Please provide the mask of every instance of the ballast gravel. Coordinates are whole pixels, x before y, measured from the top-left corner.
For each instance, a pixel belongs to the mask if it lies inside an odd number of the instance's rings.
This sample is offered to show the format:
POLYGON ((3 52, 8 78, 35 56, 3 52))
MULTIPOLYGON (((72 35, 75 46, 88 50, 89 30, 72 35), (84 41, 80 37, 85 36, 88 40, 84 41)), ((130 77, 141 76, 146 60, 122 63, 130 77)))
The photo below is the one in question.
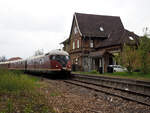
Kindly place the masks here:
POLYGON ((47 99, 49 104, 51 104, 55 111, 59 113, 150 113, 150 106, 143 105, 138 103, 122 99, 123 98, 120 98, 108 95, 107 94, 94 91, 78 86, 70 84, 63 82, 63 80, 62 80, 43 79, 42 78, 43 87, 40 88, 41 92, 43 92, 47 99))

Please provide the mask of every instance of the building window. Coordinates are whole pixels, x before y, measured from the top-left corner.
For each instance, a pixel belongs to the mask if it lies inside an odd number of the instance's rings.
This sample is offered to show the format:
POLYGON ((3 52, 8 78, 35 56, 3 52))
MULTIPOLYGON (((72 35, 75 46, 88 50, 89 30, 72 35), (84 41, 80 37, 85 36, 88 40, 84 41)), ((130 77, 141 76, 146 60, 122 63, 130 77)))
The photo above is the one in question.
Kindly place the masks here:
POLYGON ((102 27, 100 27, 100 31, 104 31, 104 28, 102 27))
POLYGON ((78 58, 75 59, 75 64, 78 64, 78 58))
POLYGON ((90 47, 93 48, 94 46, 93 40, 90 40, 90 47))
POLYGON ((72 49, 75 49, 75 41, 73 41, 73 45, 72 49))
POLYGON ((134 40, 132 36, 129 36, 130 41, 131 40, 134 40))
POLYGON ((79 42, 79 40, 77 40, 77 48, 79 48, 80 47, 79 42))
POLYGON ((74 28, 74 32, 76 35, 78 31, 76 25, 74 28))

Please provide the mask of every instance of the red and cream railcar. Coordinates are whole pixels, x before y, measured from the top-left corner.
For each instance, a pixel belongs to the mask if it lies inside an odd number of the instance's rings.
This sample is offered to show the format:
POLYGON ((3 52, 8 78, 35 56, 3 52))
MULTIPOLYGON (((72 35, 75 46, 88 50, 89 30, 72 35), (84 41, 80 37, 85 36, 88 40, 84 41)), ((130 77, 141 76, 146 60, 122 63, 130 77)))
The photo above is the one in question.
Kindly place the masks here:
POLYGON ((0 62, 0 67, 3 68, 7 68, 8 69, 10 64, 9 61, 5 61, 7 62, 0 62))
POLYGON ((26 62, 27 62, 27 66, 26 70, 29 71, 40 72, 44 72, 48 73, 52 72, 56 73, 57 72, 65 72, 70 73, 71 71, 71 64, 69 54, 67 52, 58 50, 54 50, 52 51, 51 51, 48 53, 44 55, 37 56, 30 58, 28 58, 26 62))
POLYGON ((49 73, 53 72, 55 73, 60 72, 64 72, 68 74, 71 72, 71 63, 69 55, 67 52, 60 50, 54 50, 44 55, 42 55, 31 57, 25 60, 17 60, 13 61, 3 62, 0 63, 0 67, 16 70, 22 70, 32 72, 38 72, 49 73))
POLYGON ((9 69, 16 70, 25 70, 25 64, 26 60, 24 60, 20 59, 22 60, 18 60, 10 61, 9 64, 9 69))
POLYGON ((37 56, 29 58, 28 58, 26 62, 27 62, 27 66, 26 70, 29 71, 43 71, 41 72, 48 71, 50 69, 49 58, 48 56, 44 55, 39 55, 41 56, 37 56))

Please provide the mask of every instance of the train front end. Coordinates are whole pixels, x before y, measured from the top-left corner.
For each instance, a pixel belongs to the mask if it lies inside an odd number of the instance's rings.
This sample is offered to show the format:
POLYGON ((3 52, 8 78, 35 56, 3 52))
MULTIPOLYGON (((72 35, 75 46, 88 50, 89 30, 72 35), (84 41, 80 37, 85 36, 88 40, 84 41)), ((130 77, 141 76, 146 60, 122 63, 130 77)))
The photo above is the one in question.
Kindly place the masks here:
POLYGON ((60 50, 62 51, 58 50, 54 50, 56 51, 51 51, 50 54, 49 58, 50 56, 50 61, 51 69, 52 71, 57 73, 58 72, 61 74, 70 75, 71 69, 71 63, 69 55, 67 52, 60 50))

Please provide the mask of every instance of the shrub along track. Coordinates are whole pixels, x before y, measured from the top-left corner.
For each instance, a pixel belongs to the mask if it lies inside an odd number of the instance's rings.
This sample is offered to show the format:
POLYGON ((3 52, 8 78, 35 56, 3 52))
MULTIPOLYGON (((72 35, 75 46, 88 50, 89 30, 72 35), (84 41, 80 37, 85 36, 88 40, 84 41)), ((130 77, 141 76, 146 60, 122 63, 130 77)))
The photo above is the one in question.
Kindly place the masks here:
POLYGON ((150 106, 150 92, 149 94, 150 88, 150 84, 149 82, 141 81, 126 79, 117 78, 107 77, 101 76, 103 77, 95 76, 85 75, 73 74, 73 78, 69 80, 64 80, 64 82, 71 84, 77 85, 83 87, 100 92, 114 96, 115 96, 128 100, 134 101, 145 105, 150 106))

